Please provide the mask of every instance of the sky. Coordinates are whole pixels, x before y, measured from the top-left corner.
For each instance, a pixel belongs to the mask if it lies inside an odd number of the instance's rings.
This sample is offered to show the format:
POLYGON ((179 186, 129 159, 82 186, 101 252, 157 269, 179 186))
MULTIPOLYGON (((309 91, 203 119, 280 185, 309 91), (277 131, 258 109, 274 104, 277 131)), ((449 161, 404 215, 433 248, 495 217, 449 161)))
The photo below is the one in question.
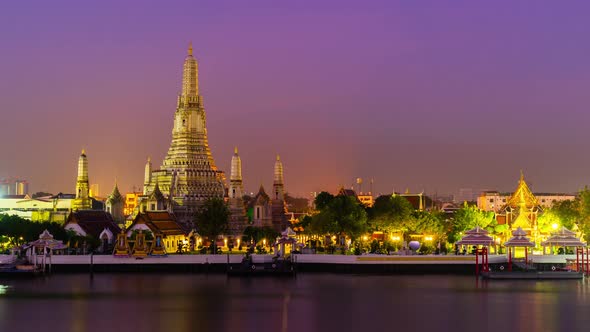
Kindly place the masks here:
POLYGON ((180 90, 182 64, 190 41, 199 64, 200 94, 204 97, 210 146, 218 167, 228 173, 234 145, 240 149, 246 191, 256 191, 262 183, 268 189, 272 184, 274 160, 279 153, 284 163, 286 190, 296 196, 310 196, 310 192, 351 187, 357 177, 364 178, 363 192, 373 178, 373 193, 401 191, 454 194, 461 188, 508 191, 515 189, 521 171, 537 192, 574 192, 590 183, 589 123, 590 81, 590 4, 586 1, 393 1, 257 1, 45 1, 9 0, 0 1, 0 177, 17 177, 29 180, 31 191, 74 192, 78 157, 83 147, 88 155, 90 182, 99 184, 102 195, 109 194, 116 180, 122 191, 141 190, 146 157, 150 156, 155 166, 160 165, 169 147, 177 94, 180 90))

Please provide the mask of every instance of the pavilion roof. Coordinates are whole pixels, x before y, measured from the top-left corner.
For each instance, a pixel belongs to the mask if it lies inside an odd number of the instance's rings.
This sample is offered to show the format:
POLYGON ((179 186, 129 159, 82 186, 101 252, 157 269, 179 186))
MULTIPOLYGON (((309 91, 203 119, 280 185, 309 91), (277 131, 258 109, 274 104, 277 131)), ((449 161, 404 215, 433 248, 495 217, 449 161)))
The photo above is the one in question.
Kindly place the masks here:
POLYGON ((564 227, 555 232, 545 241, 540 244, 543 246, 559 245, 567 247, 585 247, 587 244, 583 242, 578 238, 576 237, 575 232, 571 231, 564 227))
POLYGON ((517 229, 512 232, 513 236, 513 237, 508 240, 508 241, 504 243, 504 246, 509 247, 534 247, 535 245, 526 235, 527 233, 520 227, 517 228, 517 229))
POLYGON ((23 247, 27 248, 33 246, 39 248, 44 248, 46 247, 52 249, 64 249, 68 247, 61 241, 53 239, 53 235, 50 234, 48 230, 44 230, 39 236, 39 239, 28 243, 28 244, 23 247))
POLYGON ((506 205, 514 208, 522 206, 526 206, 528 208, 532 208, 538 206, 539 204, 538 200, 533 193, 532 193, 524 179, 524 176, 521 170, 520 180, 517 187, 514 193, 510 197, 507 201, 506 205))
POLYGON ((455 244, 462 245, 491 245, 493 242, 493 238, 487 235, 488 231, 477 226, 477 227, 471 230, 465 232, 466 234, 460 241, 455 244))
POLYGON ((476 226, 476 228, 466 231, 465 234, 474 234, 478 235, 482 234, 487 235, 489 232, 486 230, 478 226, 476 226))

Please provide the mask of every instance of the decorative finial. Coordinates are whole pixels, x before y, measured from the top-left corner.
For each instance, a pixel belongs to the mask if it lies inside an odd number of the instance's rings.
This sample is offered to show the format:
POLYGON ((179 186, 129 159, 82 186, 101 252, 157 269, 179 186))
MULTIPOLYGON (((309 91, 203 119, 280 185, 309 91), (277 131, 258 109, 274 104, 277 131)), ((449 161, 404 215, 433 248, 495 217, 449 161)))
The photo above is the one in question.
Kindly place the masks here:
POLYGON ((238 152, 238 149, 237 145, 234 149, 234 152, 237 156, 238 152))
POLYGON ((523 181, 524 181, 524 174, 522 168, 520 171, 520 180, 523 181))
POLYGON ((279 161, 280 161, 280 155, 277 154, 276 160, 279 161))
POLYGON ((193 51, 192 42, 189 42, 188 53, 189 56, 193 56, 193 51))
POLYGON ((148 156, 147 161, 148 163, 151 162, 151 158, 152 157, 148 156))
POLYGON ((81 152, 82 155, 85 155, 85 149, 83 148, 81 152))

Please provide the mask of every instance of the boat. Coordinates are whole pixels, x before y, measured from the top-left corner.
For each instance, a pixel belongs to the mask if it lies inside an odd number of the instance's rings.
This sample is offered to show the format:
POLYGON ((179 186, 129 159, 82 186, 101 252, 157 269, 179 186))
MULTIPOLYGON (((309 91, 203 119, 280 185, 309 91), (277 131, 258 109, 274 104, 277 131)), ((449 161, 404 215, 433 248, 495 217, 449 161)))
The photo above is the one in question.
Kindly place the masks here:
POLYGON ((11 262, 0 264, 0 277, 8 277, 15 276, 13 277, 34 276, 40 275, 43 273, 42 269, 38 266, 33 265, 22 262, 13 261, 15 262, 11 262))
POLYGON ((227 273, 228 276, 254 276, 263 275, 286 276, 295 276, 296 271, 294 262, 289 258, 273 257, 271 261, 267 260, 257 261, 252 259, 252 256, 245 256, 241 263, 237 264, 228 264, 227 273))
POLYGON ((544 280, 571 279, 575 279, 579 280, 584 278, 584 274, 581 272, 564 270, 562 271, 512 271, 490 272, 485 272, 481 273, 482 278, 486 279, 507 280, 544 280))

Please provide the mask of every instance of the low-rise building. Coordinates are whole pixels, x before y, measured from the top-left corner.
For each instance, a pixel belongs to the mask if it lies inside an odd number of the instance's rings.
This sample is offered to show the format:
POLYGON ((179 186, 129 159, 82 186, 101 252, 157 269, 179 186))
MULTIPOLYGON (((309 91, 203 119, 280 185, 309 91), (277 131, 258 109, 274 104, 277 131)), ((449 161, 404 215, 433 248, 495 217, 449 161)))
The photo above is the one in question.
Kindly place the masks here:
POLYGON ((167 211, 147 211, 138 214, 126 232, 127 237, 131 237, 134 231, 142 230, 142 231, 151 233, 155 239, 156 234, 161 234, 167 253, 175 252, 179 245, 186 245, 189 241, 190 230, 186 229, 178 222, 173 214, 167 211))

